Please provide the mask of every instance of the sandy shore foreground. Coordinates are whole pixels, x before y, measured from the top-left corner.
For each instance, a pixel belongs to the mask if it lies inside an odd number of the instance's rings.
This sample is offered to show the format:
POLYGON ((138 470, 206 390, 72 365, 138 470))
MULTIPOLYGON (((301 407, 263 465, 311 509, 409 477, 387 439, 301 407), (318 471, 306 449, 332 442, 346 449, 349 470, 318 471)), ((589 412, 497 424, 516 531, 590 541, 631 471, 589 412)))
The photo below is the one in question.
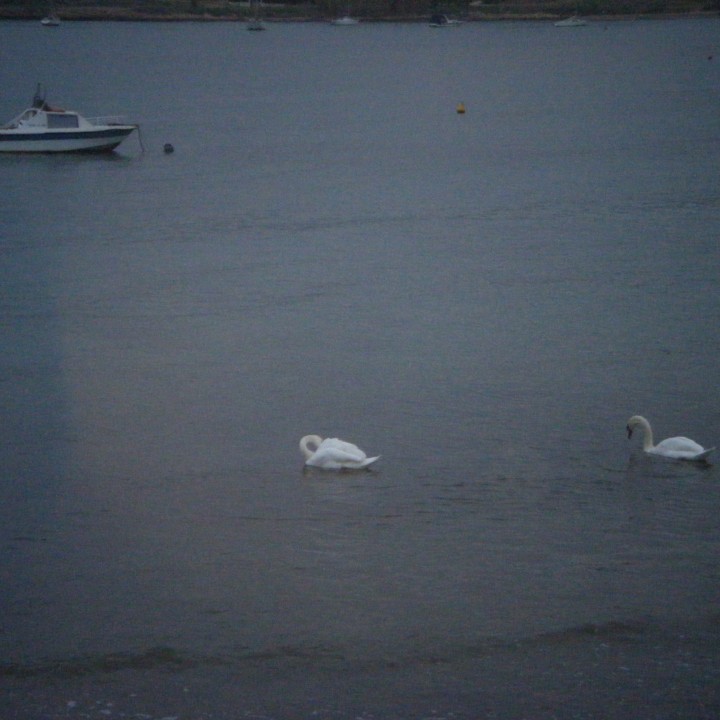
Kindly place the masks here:
POLYGON ((374 717, 389 720, 429 717, 469 720, 479 717, 509 720, 525 717, 537 720, 657 720, 685 720, 718 717, 720 706, 718 641, 720 628, 717 617, 702 623, 673 629, 645 622, 589 626, 512 643, 448 649, 448 654, 355 660, 336 654, 269 653, 232 658, 199 658, 162 648, 135 655, 115 655, 44 666, 0 667, 0 712, 5 720, 57 720, 77 717, 192 718, 196 720, 236 720, 245 716, 278 720, 369 720, 374 717))

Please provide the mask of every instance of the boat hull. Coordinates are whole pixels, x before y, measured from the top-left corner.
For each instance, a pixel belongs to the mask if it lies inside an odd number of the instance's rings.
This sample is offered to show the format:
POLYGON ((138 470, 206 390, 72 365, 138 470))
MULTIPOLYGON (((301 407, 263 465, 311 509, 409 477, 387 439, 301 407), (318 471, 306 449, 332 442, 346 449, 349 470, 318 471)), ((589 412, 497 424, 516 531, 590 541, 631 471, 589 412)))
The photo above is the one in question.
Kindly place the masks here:
POLYGON ((587 25, 587 21, 577 18, 572 18, 564 20, 553 23, 555 27, 583 27, 587 25))
POLYGON ((14 130, 10 131, 0 131, 0 153, 71 153, 94 152, 109 152, 113 150, 134 130, 136 126, 119 126, 115 127, 93 130, 31 132, 14 130))

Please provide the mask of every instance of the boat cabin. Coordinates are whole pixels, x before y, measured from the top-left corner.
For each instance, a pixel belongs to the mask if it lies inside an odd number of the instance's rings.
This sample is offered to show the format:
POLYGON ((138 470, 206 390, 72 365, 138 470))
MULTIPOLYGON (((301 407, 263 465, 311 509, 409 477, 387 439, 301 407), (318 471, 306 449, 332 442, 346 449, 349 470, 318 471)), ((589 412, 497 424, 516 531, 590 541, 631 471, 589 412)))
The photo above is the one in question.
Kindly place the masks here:
POLYGON ((60 110, 45 110, 34 107, 26 110, 19 116, 9 123, 2 127, 5 129, 12 129, 20 127, 30 128, 65 129, 80 128, 80 120, 77 113, 60 110))

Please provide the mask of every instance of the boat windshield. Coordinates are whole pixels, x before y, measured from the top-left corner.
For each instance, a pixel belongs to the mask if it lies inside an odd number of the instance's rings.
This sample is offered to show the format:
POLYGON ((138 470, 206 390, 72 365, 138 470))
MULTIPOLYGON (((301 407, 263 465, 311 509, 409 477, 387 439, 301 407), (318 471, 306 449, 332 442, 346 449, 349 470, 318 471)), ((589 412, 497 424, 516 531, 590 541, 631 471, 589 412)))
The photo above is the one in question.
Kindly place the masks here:
POLYGON ((47 112, 47 124, 48 128, 56 129, 59 128, 75 128, 79 127, 78 115, 71 113, 57 113, 47 112))
POLYGON ((20 115, 6 124, 2 125, 2 129, 13 129, 17 128, 20 124, 28 121, 34 117, 37 113, 37 109, 27 109, 20 115))

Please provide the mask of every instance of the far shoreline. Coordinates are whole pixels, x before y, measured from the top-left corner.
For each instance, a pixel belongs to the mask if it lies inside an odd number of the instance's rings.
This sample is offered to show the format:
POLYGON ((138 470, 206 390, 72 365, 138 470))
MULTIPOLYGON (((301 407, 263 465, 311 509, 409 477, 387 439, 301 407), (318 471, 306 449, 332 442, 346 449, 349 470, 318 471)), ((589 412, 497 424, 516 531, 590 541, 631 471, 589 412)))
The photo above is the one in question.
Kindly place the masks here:
MULTIPOLYGON (((231 13, 185 12, 156 13, 120 6, 96 8, 64 6, 55 13, 62 22, 112 22, 203 23, 223 22, 244 23, 253 18, 248 4, 247 8, 238 8, 231 13)), ((720 18, 720 11, 693 8, 685 11, 614 13, 610 14, 579 14, 590 23, 649 20, 707 19, 720 18)), ((528 12, 472 12, 468 14, 447 14, 459 19, 464 23, 522 22, 551 22, 568 17, 572 13, 546 11, 528 12)), ((264 5, 263 23, 331 23, 334 17, 319 14, 306 14, 298 10, 291 13, 279 12, 270 5, 264 5)), ((35 8, 0 6, 0 21, 39 22, 47 13, 39 12, 35 8)), ((403 16, 364 16, 360 14, 352 14, 359 22, 369 24, 428 23, 430 14, 418 14, 403 16)))

